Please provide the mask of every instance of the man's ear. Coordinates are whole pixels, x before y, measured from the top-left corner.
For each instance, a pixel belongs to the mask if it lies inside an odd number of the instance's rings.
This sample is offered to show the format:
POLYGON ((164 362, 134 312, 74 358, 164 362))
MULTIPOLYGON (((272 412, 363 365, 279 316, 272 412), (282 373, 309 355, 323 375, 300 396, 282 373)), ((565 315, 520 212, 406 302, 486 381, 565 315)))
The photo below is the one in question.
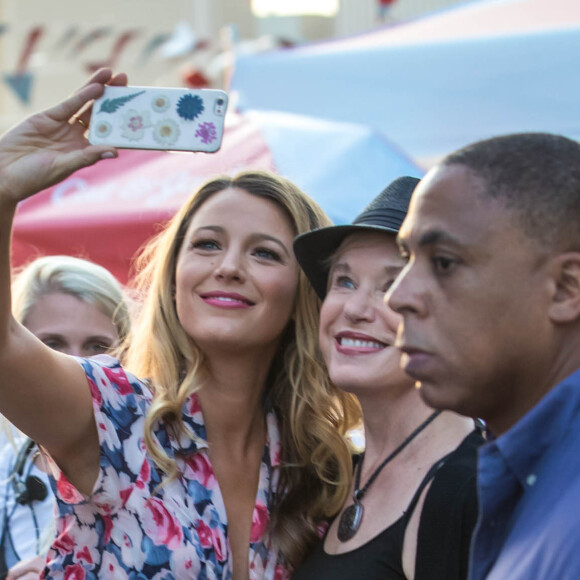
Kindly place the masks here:
POLYGON ((556 256, 553 260, 553 281, 555 290, 552 297, 552 302, 549 309, 549 315, 551 320, 555 323, 563 323, 572 322, 580 318, 580 252, 570 252, 556 256))

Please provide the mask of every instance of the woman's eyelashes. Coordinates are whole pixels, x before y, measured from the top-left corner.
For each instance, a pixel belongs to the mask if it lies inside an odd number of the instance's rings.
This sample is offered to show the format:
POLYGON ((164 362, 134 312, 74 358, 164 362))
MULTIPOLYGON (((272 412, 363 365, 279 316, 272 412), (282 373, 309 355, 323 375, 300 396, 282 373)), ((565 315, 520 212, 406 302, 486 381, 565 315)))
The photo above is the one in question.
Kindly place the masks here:
POLYGON ((103 354, 109 352, 113 345, 113 344, 100 341, 96 341, 87 344, 83 347, 85 352, 95 354, 103 354))
POLYGON ((340 288, 351 289, 355 289, 356 285, 352 278, 343 274, 334 274, 331 279, 331 287, 340 288))
MULTIPOLYGON (((258 246, 249 248, 249 254, 262 260, 282 262, 282 256, 280 252, 271 248, 264 246, 258 246)), ((195 250, 210 252, 222 250, 223 248, 222 244, 216 240, 212 239, 198 239, 191 242, 190 247, 195 250)))
MULTIPOLYGON (((337 275, 332 277, 331 282, 331 287, 338 288, 355 290, 358 287, 353 278, 345 275, 337 275)), ((396 278, 395 276, 391 276, 385 280, 378 280, 374 285, 377 292, 384 294, 390 289, 396 278)))
POLYGON ((252 252, 255 256, 261 259, 282 262, 282 258, 280 254, 276 251, 272 249, 265 247, 257 247, 252 252))
POLYGON ((63 341, 56 339, 52 338, 48 338, 46 339, 42 339, 42 342, 47 346, 52 349, 56 351, 63 351, 66 349, 66 345, 63 341))
POLYGON ((219 250, 221 246, 216 240, 208 239, 198 239, 200 240, 195 240, 191 242, 190 246, 192 249, 196 249, 208 251, 215 250, 219 250))
MULTIPOLYGON (((106 339, 93 339, 95 340, 90 340, 82 344, 82 353, 87 356, 91 356, 99 354, 104 354, 109 352, 113 348, 114 344, 106 339)), ((47 338, 41 340, 47 346, 53 350, 66 353, 71 350, 71 346, 66 339, 52 338, 47 338)))

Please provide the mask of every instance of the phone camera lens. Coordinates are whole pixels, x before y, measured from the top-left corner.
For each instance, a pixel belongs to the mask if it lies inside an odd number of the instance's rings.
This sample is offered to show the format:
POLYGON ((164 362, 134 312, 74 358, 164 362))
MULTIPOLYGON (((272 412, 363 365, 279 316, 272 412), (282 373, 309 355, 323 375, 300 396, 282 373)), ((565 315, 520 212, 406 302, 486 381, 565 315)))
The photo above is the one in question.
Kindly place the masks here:
POLYGON ((218 106, 219 104, 220 106, 224 104, 224 99, 222 98, 218 98, 216 102, 218 106))

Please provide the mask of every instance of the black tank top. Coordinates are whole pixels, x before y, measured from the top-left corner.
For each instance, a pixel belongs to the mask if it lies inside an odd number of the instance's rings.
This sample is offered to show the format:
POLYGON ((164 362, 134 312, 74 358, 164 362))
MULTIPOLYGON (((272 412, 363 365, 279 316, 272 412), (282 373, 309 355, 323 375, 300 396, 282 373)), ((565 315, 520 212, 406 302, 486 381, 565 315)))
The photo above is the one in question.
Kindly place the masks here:
POLYGON ((468 562, 470 539, 477 517, 477 498, 476 481, 478 448, 485 442, 480 430, 476 429, 468 435, 456 449, 433 465, 419 486, 404 514, 394 523, 364 545, 343 554, 330 555, 324 552, 322 540, 291 578, 294 580, 405 580, 402 564, 402 552, 406 527, 421 494, 427 484, 433 480, 423 505, 417 541, 417 553, 415 573, 416 580, 465 580, 468 575, 468 562))
POLYGON ((293 575, 291 580, 347 580, 360 579, 406 580, 402 565, 402 554, 405 531, 413 512, 422 492, 444 461, 442 460, 434 464, 420 484, 407 508, 401 517, 388 527, 362 546, 341 554, 329 554, 324 551, 324 540, 320 541, 311 554, 293 575))

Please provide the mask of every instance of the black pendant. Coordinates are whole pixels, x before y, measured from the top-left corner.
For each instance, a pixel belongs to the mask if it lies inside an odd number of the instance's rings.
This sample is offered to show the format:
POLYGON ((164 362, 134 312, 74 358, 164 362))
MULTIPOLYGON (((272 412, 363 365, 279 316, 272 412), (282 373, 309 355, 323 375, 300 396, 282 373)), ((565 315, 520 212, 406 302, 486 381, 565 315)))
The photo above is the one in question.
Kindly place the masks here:
POLYGON ((344 510, 340 518, 337 535, 339 541, 344 542, 350 540, 357 532, 360 527, 364 511, 362 504, 355 500, 355 503, 344 510))

